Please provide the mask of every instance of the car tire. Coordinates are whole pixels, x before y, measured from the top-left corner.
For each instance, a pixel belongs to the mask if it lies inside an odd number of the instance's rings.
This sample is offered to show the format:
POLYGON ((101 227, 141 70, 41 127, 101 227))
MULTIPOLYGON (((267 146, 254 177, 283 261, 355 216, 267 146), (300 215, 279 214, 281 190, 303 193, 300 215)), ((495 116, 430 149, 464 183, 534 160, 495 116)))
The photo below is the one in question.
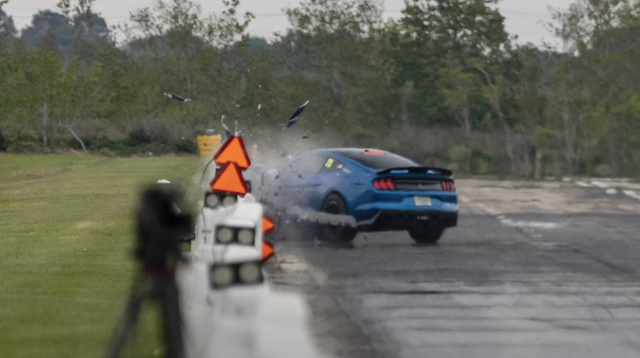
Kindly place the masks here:
MULTIPOLYGON (((336 243, 348 243, 352 241, 357 234, 358 230, 353 228, 347 227, 327 225, 321 225, 318 229, 318 239, 322 241, 336 243)), ((349 215, 347 204, 339 194, 333 193, 327 196, 324 201, 321 210, 323 212, 331 214, 345 215, 349 215)))
POLYGON ((414 228, 408 230, 408 232, 411 237, 416 243, 426 245, 431 245, 436 244, 444 233, 445 228, 440 226, 422 226, 414 228))

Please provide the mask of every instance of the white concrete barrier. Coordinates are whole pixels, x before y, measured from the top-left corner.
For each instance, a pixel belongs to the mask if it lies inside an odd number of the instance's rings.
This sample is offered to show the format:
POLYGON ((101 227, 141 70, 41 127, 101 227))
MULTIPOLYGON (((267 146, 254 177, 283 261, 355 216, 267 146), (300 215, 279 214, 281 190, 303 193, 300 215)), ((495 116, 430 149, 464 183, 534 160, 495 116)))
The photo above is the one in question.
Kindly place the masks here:
POLYGON ((177 277, 181 295, 181 302, 185 326, 185 341, 188 358, 205 357, 265 357, 282 358, 319 357, 313 341, 309 325, 310 312, 304 299, 298 295, 273 291, 267 284, 248 286, 239 286, 218 290, 210 290, 208 274, 209 264, 205 262, 192 262, 180 266, 177 277))

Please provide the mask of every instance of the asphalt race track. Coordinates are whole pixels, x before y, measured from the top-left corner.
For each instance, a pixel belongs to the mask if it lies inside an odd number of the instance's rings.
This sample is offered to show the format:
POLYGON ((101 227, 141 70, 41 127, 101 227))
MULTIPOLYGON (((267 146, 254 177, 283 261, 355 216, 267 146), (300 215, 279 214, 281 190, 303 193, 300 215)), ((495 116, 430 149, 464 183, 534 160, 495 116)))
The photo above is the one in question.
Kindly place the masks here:
POLYGON ((640 195, 640 185, 621 181, 518 182, 479 180, 459 180, 460 214, 459 227, 448 231, 437 246, 416 247, 408 235, 402 232, 359 234, 352 248, 324 247, 302 233, 277 242, 278 261, 268 267, 277 289, 305 293, 313 312, 313 328, 318 346, 328 356, 345 357, 640 357, 640 195))

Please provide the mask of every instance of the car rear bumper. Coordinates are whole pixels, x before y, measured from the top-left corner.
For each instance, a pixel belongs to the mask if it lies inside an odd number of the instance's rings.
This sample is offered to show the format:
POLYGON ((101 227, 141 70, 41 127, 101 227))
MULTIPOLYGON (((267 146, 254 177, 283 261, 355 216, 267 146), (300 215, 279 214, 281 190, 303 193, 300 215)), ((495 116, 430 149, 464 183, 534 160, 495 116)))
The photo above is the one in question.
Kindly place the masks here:
POLYGON ((365 220, 361 220, 357 222, 359 230, 364 231, 375 231, 406 230, 418 226, 436 226, 448 228, 457 226, 458 214, 456 205, 456 210, 447 211, 437 210, 394 210, 384 209, 379 211, 370 218, 365 220))

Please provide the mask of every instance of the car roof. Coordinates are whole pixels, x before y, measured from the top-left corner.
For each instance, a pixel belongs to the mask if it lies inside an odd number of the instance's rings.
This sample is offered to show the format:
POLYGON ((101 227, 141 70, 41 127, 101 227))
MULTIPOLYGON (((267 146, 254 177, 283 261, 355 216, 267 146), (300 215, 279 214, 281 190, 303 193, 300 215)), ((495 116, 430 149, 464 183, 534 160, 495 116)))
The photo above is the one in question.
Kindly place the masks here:
POLYGON ((320 149, 312 152, 328 155, 338 155, 362 167, 373 170, 389 169, 395 167, 407 167, 420 166, 417 163, 409 159, 387 151, 375 149, 361 148, 332 148, 328 149, 320 149), (372 155, 367 155, 368 152, 372 155))

